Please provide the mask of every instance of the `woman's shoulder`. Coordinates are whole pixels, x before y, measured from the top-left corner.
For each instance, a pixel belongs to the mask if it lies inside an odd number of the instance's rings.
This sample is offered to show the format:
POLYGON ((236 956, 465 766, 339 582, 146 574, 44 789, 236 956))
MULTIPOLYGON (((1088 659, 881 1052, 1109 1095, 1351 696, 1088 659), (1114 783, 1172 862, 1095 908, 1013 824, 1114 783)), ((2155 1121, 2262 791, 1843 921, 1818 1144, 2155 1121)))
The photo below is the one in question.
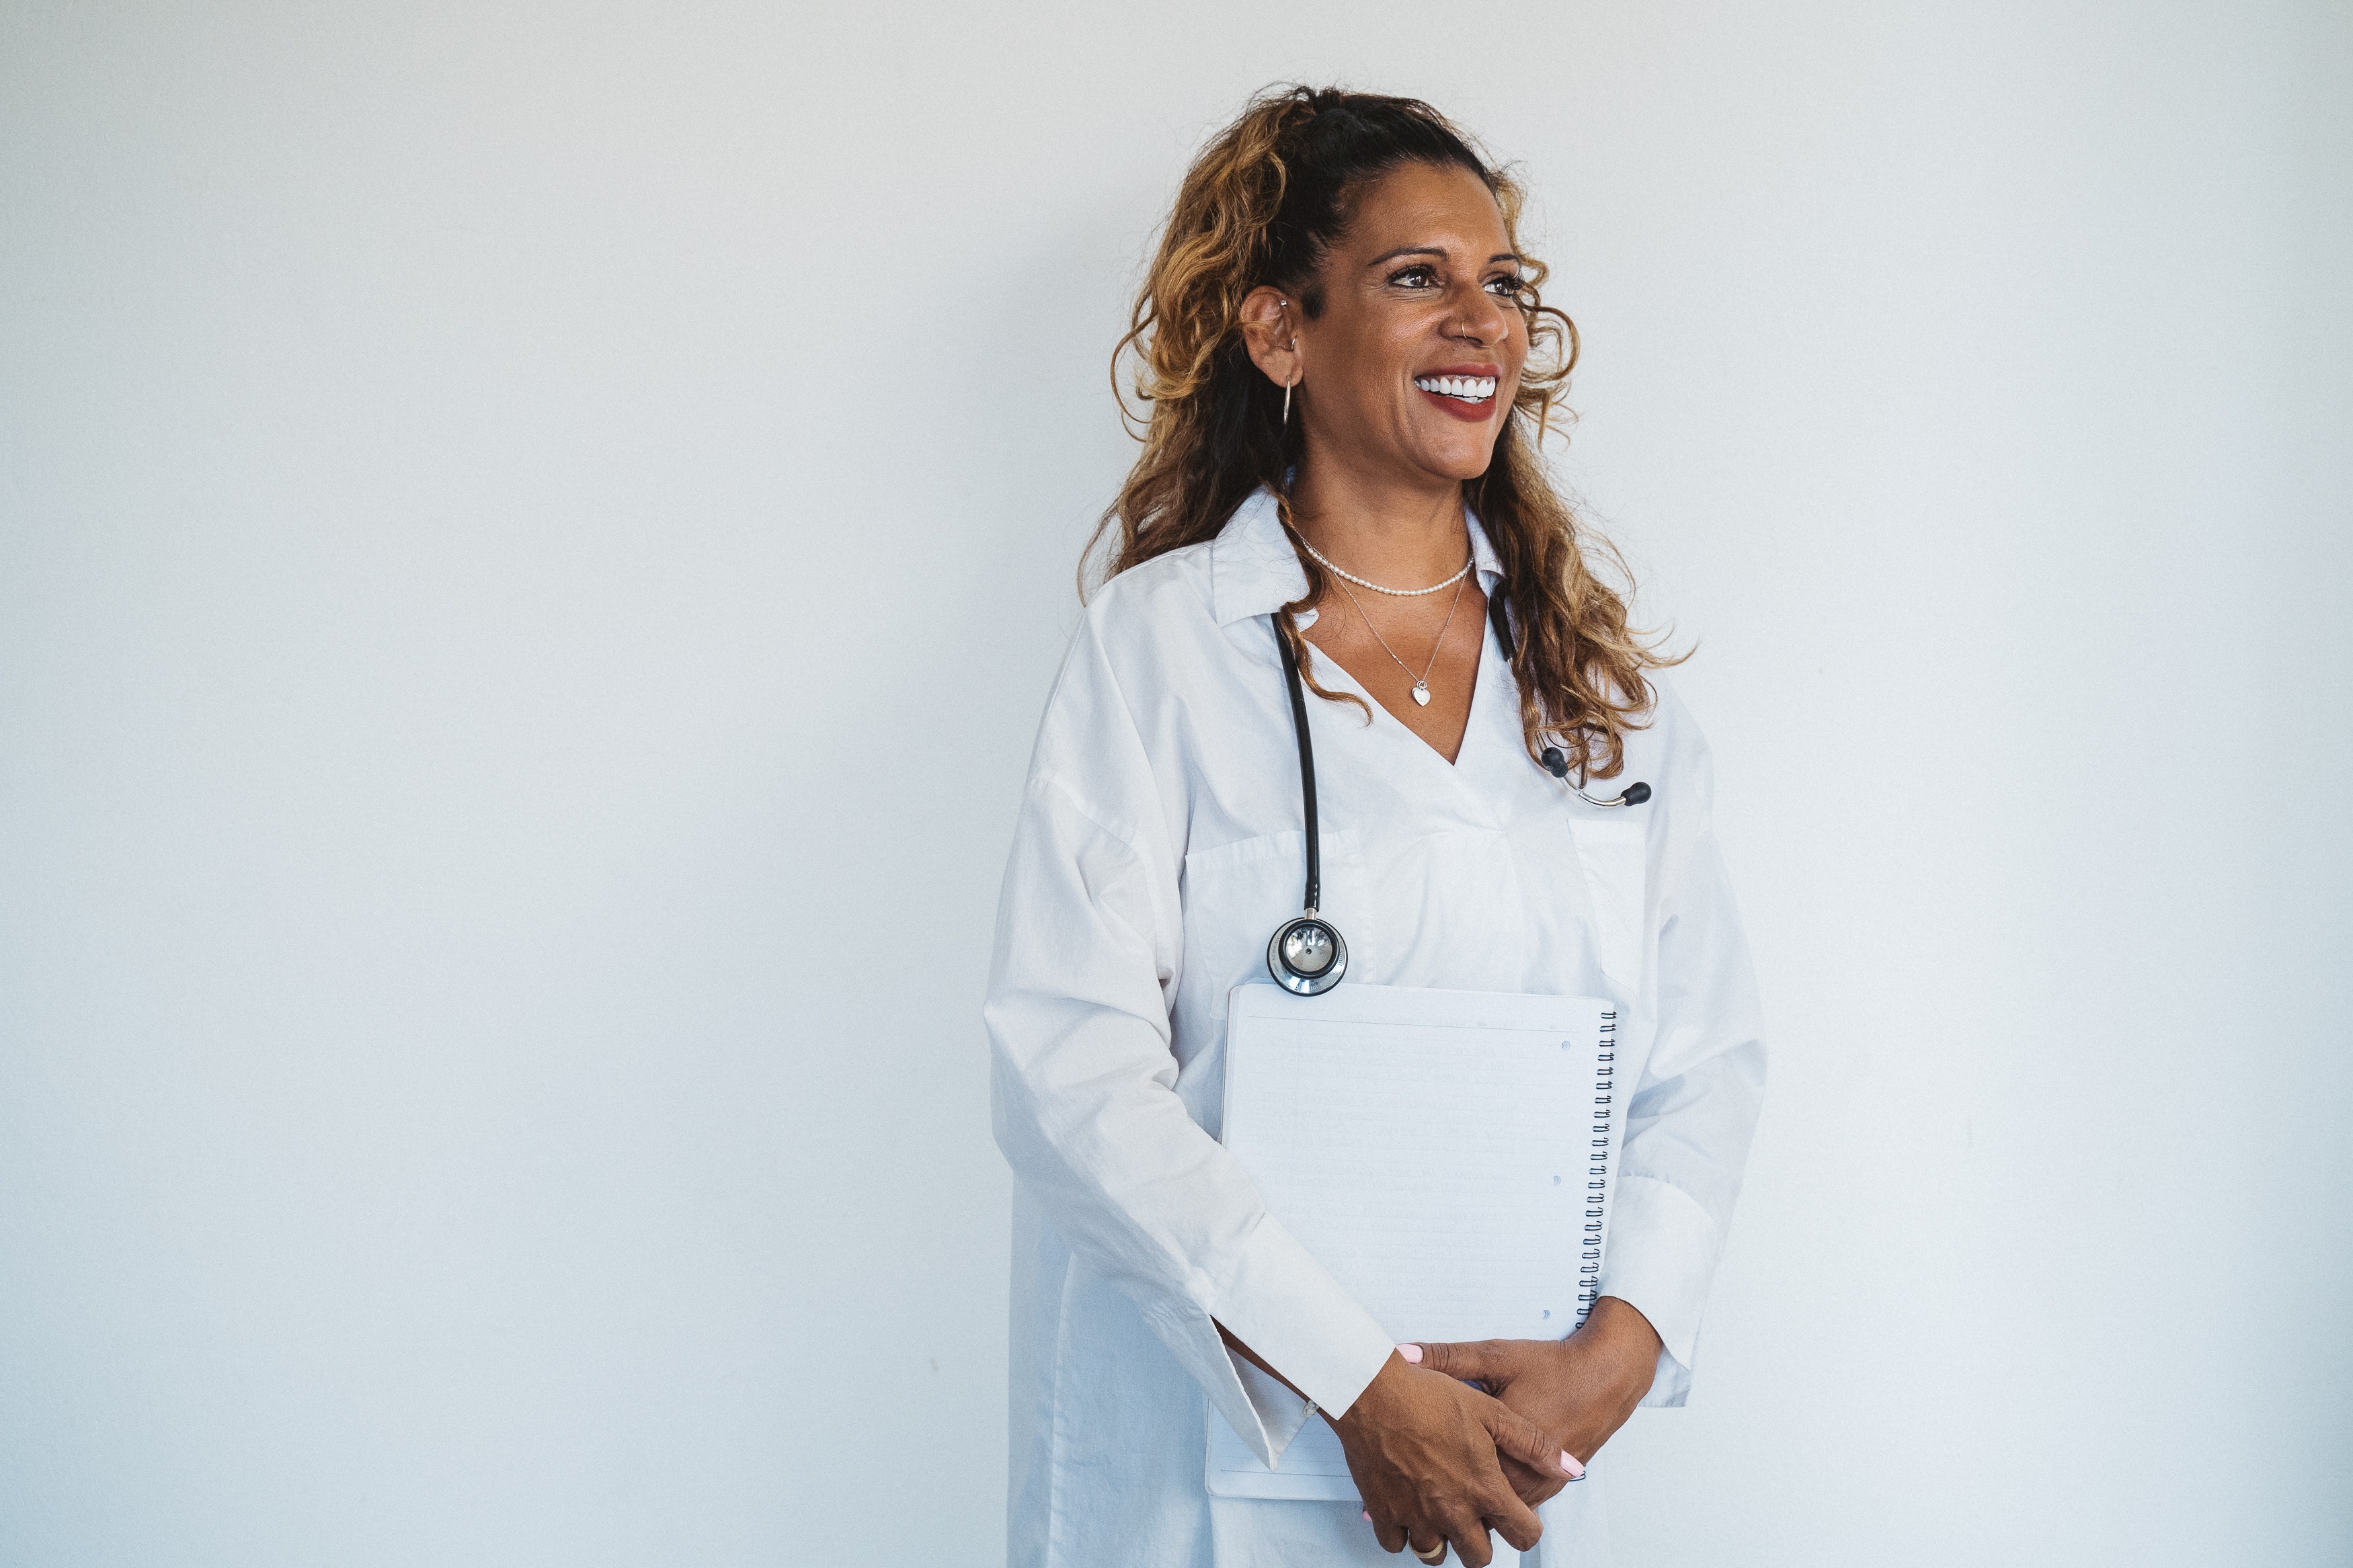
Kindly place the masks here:
POLYGON ((1118 573, 1087 593, 1050 701, 1050 712, 1132 710, 1138 703, 1150 704, 1155 690, 1193 663, 1219 629, 1211 608, 1209 551, 1213 541, 1174 549, 1118 573))
POLYGON ((1031 765, 1032 784, 1049 778, 1092 820, 1137 843, 1155 816, 1152 746, 1168 731, 1167 716, 1190 705, 1204 670, 1214 658, 1219 627, 1210 608, 1207 542, 1174 550, 1121 572, 1090 593, 1046 703, 1031 765))
POLYGON ((1168 638, 1215 640, 1234 621, 1267 612, 1303 595, 1305 585, 1296 555, 1282 530, 1271 493, 1261 489, 1241 500, 1215 535, 1155 555, 1110 578, 1090 598, 1086 617, 1092 632, 1104 639, 1159 645, 1168 638))
POLYGON ((1215 542, 1213 538, 1167 551, 1111 576, 1087 596, 1087 619, 1100 626, 1123 626, 1183 620, 1195 616, 1209 616, 1215 542))
POLYGON ((1687 757, 1695 752, 1704 753, 1708 746, 1704 733, 1674 682, 1656 668, 1643 674, 1649 691, 1649 705, 1634 716, 1623 732, 1629 761, 1687 757))
POLYGON ((1714 757, 1708 739, 1676 684, 1655 669, 1645 674, 1652 694, 1652 703, 1635 726, 1624 731, 1624 764, 1616 782, 1640 780, 1650 783, 1669 818, 1687 824, 1704 821, 1712 806, 1714 792, 1714 757))
POLYGON ((1214 539, 1171 550, 1129 568, 1108 579, 1087 596, 1079 637, 1097 647, 1115 669, 1140 677, 1186 664, 1187 654, 1215 646, 1221 631, 1215 603, 1214 539))

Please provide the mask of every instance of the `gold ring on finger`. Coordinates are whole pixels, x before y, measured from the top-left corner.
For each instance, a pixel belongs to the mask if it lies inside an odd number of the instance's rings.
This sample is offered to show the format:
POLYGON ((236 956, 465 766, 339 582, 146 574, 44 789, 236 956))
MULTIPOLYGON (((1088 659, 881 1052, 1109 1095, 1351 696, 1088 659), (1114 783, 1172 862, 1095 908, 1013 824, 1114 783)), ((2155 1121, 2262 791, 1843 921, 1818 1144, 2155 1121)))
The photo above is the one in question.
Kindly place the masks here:
POLYGON ((1434 1565, 1444 1562, 1449 1551, 1449 1544, 1441 1540, 1435 1547, 1426 1552, 1419 1548, 1415 1548, 1415 1555, 1422 1563, 1434 1565))

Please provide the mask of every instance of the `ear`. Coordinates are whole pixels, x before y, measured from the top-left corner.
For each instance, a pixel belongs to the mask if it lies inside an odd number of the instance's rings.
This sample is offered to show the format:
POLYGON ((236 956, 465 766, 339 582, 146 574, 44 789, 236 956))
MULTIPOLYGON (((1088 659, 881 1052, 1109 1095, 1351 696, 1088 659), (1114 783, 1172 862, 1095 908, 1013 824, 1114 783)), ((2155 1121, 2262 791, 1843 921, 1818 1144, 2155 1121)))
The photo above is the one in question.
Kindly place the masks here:
POLYGON ((1261 286, 1252 290, 1241 304, 1240 318, 1245 345, 1254 364, 1278 386, 1295 386, 1304 373, 1295 331, 1303 315, 1298 302, 1272 287, 1261 286))

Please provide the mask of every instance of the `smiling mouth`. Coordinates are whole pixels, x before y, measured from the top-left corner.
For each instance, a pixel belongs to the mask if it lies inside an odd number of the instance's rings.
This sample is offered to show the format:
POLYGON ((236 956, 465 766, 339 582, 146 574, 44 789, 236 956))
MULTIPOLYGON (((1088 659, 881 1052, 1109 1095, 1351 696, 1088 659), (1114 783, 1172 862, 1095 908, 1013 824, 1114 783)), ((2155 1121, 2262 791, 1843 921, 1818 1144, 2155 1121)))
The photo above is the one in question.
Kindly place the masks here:
POLYGON ((1485 404, 1493 397, 1497 384, 1495 377, 1424 376, 1414 378, 1413 384, 1418 389, 1472 405, 1485 404))

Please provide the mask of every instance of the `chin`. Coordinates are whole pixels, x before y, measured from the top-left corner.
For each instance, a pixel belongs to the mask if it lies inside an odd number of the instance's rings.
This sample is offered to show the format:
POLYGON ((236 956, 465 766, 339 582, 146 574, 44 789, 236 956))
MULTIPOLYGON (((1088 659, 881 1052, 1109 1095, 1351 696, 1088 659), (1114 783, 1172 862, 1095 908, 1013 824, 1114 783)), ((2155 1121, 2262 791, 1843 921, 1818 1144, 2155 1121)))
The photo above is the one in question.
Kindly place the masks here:
POLYGON ((1456 480, 1474 480, 1489 471, 1502 430, 1499 420, 1466 422, 1417 409, 1396 428, 1399 453, 1421 471, 1456 480))
POLYGON ((1433 455, 1435 459, 1428 466, 1451 479, 1466 481, 1478 479, 1488 471, 1493 463, 1495 443, 1489 439, 1472 447, 1457 446, 1433 455))

